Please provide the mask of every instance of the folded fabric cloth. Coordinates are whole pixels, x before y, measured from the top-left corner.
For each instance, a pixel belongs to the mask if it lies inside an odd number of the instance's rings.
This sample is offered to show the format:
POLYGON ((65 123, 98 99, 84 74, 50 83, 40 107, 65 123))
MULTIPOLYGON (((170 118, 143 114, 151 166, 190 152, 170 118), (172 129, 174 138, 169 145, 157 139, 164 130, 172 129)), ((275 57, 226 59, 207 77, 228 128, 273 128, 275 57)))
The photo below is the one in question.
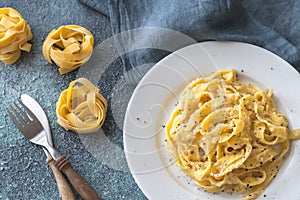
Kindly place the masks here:
POLYGON ((229 40, 247 42, 260 46, 273 52, 292 64, 300 72, 300 58, 299 54, 300 46, 300 0, 290 1, 272 0, 274 1, 256 0, 249 1, 247 0, 193 0, 186 1, 180 0, 132 0, 128 1, 118 0, 80 0, 81 2, 90 6, 110 18, 112 31, 115 36, 115 43, 124 65, 123 70, 128 80, 132 83, 136 84, 139 80, 152 65, 171 52, 193 43, 210 40, 229 40))

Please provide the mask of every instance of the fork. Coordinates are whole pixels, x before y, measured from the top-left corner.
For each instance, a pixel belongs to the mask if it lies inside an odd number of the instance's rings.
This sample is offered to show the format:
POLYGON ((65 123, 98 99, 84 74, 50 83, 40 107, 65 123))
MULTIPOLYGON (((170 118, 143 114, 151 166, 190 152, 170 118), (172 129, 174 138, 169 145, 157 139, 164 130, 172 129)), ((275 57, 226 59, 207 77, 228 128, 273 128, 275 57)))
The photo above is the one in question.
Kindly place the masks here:
POLYGON ((31 111, 29 108, 24 105, 22 101, 18 100, 20 104, 21 104, 28 114, 28 116, 15 102, 15 108, 11 105, 10 108, 13 112, 13 114, 8 108, 7 111, 10 117, 13 121, 14 123, 24 136, 29 140, 34 143, 42 146, 45 147, 50 154, 53 158, 54 160, 58 160, 61 156, 53 147, 48 144, 46 133, 41 124, 37 118, 31 111))
POLYGON ((29 108, 24 105, 22 101, 18 100, 20 105, 23 107, 27 114, 15 102, 15 108, 12 106, 10 106, 10 111, 8 108, 7 111, 13 122, 25 137, 33 143, 40 145, 45 147, 55 161, 55 164, 59 170, 63 172, 67 177, 73 186, 83 199, 96 200, 100 199, 98 195, 93 188, 79 173, 74 170, 71 164, 67 158, 59 153, 54 147, 50 146, 47 139, 46 132, 37 117, 33 114, 29 108))

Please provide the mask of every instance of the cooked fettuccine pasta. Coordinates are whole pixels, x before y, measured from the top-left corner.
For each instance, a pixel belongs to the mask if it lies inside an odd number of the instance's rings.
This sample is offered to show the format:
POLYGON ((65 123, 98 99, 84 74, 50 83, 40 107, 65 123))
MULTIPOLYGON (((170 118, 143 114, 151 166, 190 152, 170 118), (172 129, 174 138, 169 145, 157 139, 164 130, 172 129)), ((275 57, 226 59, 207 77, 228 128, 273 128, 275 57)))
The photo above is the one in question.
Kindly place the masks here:
POLYGON ((71 82, 68 88, 62 92, 57 103, 56 111, 58 119, 57 120, 58 123, 67 130, 70 130, 79 133, 90 133, 98 131, 103 124, 106 116, 107 106, 107 100, 99 93, 99 89, 92 84, 91 82, 84 78, 80 78, 71 82))
POLYGON ((260 195, 276 175, 285 155, 289 148, 289 139, 300 139, 300 130, 289 131, 286 117, 278 111, 272 99, 272 90, 262 90, 249 83, 241 82, 236 80, 236 74, 234 70, 226 70, 217 72, 205 78, 198 78, 190 83, 181 94, 179 103, 166 126, 166 132, 168 148, 169 152, 176 161, 183 171, 191 177, 195 183, 202 187, 209 192, 218 192, 222 191, 245 194, 243 200, 254 199, 260 195))
POLYGON ((46 38, 43 44, 43 54, 46 60, 50 63, 54 62, 59 68, 60 74, 65 74, 72 71, 76 69, 82 65, 88 60, 92 54, 94 42, 93 36, 90 31, 89 31, 83 27, 76 25, 65 25, 67 26, 62 26, 57 29, 52 30, 46 38))
POLYGON ((21 55, 21 50, 25 51, 30 52, 31 48, 31 44, 27 42, 32 39, 32 35, 30 27, 20 13, 15 10, 11 8, 0 8, 0 59, 3 63, 8 64, 12 64, 18 60, 21 55))

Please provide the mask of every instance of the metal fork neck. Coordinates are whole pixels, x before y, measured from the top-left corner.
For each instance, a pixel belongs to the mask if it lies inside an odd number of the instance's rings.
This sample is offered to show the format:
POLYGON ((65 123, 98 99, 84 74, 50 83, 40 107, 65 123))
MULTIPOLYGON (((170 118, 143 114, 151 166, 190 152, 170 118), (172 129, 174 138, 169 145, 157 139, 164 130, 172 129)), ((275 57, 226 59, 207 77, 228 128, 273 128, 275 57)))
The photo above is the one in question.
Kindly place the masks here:
POLYGON ((48 152, 55 161, 59 159, 62 155, 53 147, 48 144, 44 146, 48 152))

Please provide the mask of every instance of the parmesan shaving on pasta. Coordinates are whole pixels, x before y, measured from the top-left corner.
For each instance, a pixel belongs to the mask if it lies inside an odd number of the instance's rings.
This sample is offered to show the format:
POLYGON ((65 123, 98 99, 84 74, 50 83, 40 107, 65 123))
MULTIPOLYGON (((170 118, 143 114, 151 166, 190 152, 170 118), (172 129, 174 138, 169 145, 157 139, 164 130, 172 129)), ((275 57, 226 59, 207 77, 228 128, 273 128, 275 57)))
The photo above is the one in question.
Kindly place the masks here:
POLYGON ((84 134, 98 131, 103 124, 106 116, 107 106, 107 100, 99 93, 99 89, 94 86, 91 82, 84 78, 79 78, 79 79, 72 81, 67 89, 62 92, 57 103, 56 111, 58 119, 57 122, 63 127, 67 130, 70 130, 75 132, 84 134))
POLYGON ((54 62, 59 68, 60 74, 65 74, 74 70, 78 68, 82 65, 88 60, 92 54, 94 42, 93 36, 90 31, 80 26, 76 25, 65 25, 67 26, 62 26, 57 29, 52 30, 46 38, 43 44, 43 54, 46 60, 50 63, 54 62))
POLYGON ((27 42, 32 39, 32 35, 30 27, 27 23, 23 18, 20 13, 15 10, 11 8, 0 8, 0 59, 3 63, 8 64, 12 64, 18 60, 21 55, 21 50, 25 51, 30 52, 31 48, 31 44, 27 42))
POLYGON ((234 70, 227 70, 225 71, 219 71, 205 78, 198 78, 190 83, 181 94, 179 103, 166 126, 167 145, 169 152, 183 171, 193 179, 195 183, 210 192, 223 192, 243 193, 243 200, 253 199, 257 198, 269 184, 277 173, 283 161, 283 157, 287 152, 289 148, 289 139, 300 139, 300 129, 292 131, 288 129, 288 123, 286 117, 278 111, 272 99, 272 90, 262 90, 249 83, 241 82, 236 80, 236 74, 234 70))

